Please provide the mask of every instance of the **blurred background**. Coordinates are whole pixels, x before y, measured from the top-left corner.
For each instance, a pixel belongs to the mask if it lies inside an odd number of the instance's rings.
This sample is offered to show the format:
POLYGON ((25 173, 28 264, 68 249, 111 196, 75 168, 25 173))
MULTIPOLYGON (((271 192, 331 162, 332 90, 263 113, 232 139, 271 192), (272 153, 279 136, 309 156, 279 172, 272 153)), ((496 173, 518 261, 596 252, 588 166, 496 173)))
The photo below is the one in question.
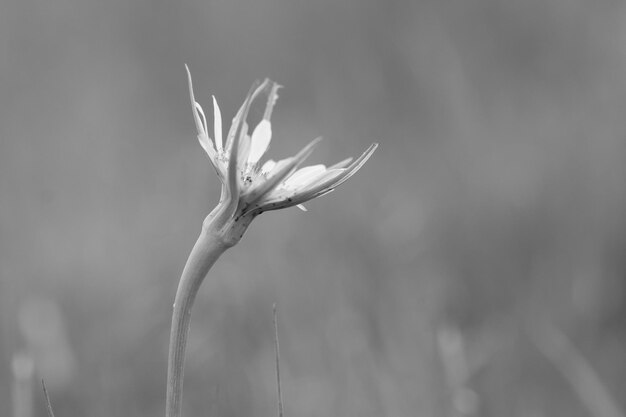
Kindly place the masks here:
POLYGON ((292 209, 264 214, 255 221, 240 244, 222 256, 201 289, 193 315, 185 381, 184 416, 277 416, 271 304, 278 303, 283 390, 286 416, 624 416, 626 374, 626 3, 620 1, 522 0, 384 1, 362 0, 148 1, 2 0, 0 12, 0 415, 25 417, 45 415, 40 379, 46 380, 57 416, 162 416, 171 306, 180 274, 204 218, 219 200, 219 182, 196 139, 183 64, 191 67, 197 99, 211 115, 211 94, 217 97, 227 126, 254 79, 270 77, 285 86, 273 116, 274 138, 269 153, 274 159, 289 156, 319 134, 327 138, 309 160, 329 164, 360 153, 373 141, 381 146, 361 171, 335 193, 309 203, 307 213, 292 209))

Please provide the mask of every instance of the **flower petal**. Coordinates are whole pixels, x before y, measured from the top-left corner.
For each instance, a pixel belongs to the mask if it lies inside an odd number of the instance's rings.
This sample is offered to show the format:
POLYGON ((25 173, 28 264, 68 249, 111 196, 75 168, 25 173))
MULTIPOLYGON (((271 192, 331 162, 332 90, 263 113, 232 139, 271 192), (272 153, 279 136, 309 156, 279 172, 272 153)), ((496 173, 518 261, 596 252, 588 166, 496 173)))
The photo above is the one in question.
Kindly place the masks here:
POLYGON ((192 81, 189 69, 187 65, 185 65, 187 71, 189 91, 191 104, 194 117, 194 122, 196 126, 198 140, 205 151, 208 154, 209 158, 217 173, 219 178, 224 182, 225 173, 222 164, 219 162, 213 143, 209 137, 206 130, 206 119, 201 106, 196 102, 194 97, 192 81))
POLYGON ((353 158, 351 157, 349 157, 329 167, 328 168, 328 169, 343 168, 344 168, 350 164, 351 161, 352 163, 353 158))
POLYGON ((218 152, 220 152, 223 150, 222 133, 222 121, 221 112, 216 100, 215 96, 212 96, 213 100, 214 120, 214 127, 215 145, 218 152))
POLYGON ((199 103, 195 102, 194 105, 196 110, 202 117, 201 121, 202 123, 202 131, 208 135, 207 130, 207 124, 205 115, 201 106, 199 103))
POLYGON ((272 112, 278 97, 277 91, 281 86, 274 82, 270 82, 271 88, 267 100, 263 118, 253 132, 251 139, 251 150, 247 161, 251 164, 256 164, 267 150, 272 136, 271 122, 270 121, 272 112))
POLYGON ((194 97, 192 81, 190 71, 187 65, 185 64, 186 69, 188 78, 188 84, 190 99, 194 117, 194 121, 196 126, 197 131, 197 135, 206 134, 206 130, 205 130, 199 115, 197 111, 197 107, 200 107, 200 111, 202 111, 200 106, 196 102, 194 97))
POLYGON ((278 172, 282 170, 289 164, 293 161, 294 157, 287 157, 289 158, 282 159, 277 162, 274 162, 272 168, 268 173, 271 178, 274 175, 278 172))
POLYGON ((276 163, 275 161, 270 159, 271 160, 267 160, 262 166, 261 169, 261 173, 264 174, 269 174, 273 169, 276 165, 276 163))
MULTIPOLYGON (((247 158, 250 152, 251 144, 251 140, 250 136, 246 132, 242 137, 239 147, 238 158, 238 167, 241 173, 246 172, 246 164, 247 158)), ((247 131, 247 124, 244 123, 244 131, 247 131)))
POLYGON ((206 134, 200 134, 198 135, 197 136, 198 140, 202 147, 208 155, 211 161, 214 162, 217 156, 215 150, 212 145, 210 141, 207 137, 206 134))
POLYGON ((300 192, 296 192, 283 189, 277 190, 262 200, 259 204, 264 210, 272 210, 289 207, 295 205, 301 204, 314 198, 319 197, 333 191, 337 187, 357 172, 370 157, 379 144, 375 143, 370 146, 358 159, 347 168, 333 169, 329 168, 324 175, 319 178, 310 181, 310 185, 300 192))
POLYGON ((210 155, 212 160, 214 160, 210 153, 215 154, 215 149, 212 142, 207 133, 206 128, 206 119, 202 107, 195 101, 194 106, 196 116, 199 112, 202 117, 201 121, 203 129, 198 132, 198 139, 205 150, 210 155), (211 148, 211 152, 207 149, 211 148))
POLYGON ((295 172, 284 181, 282 185, 286 188, 290 188, 295 189, 303 186, 307 184, 312 179, 322 174, 326 171, 325 165, 319 164, 301 168, 295 172))
POLYGON ((311 198, 305 198, 309 194, 313 194, 321 190, 329 188, 345 171, 345 169, 334 169, 327 170, 315 176, 309 178, 306 184, 303 184, 297 188, 281 185, 265 195, 261 200, 259 204, 263 206, 270 204, 274 207, 279 208, 286 207, 305 202, 311 198))
POLYGON ((329 192, 347 180, 359 170, 371 156, 379 144, 374 143, 353 163, 348 168, 334 170, 339 172, 337 175, 330 175, 324 178, 319 179, 317 183, 313 184, 307 189, 300 193, 292 199, 296 203, 301 203, 320 196, 329 192))
POLYGON ((338 186, 344 182, 357 172, 367 161, 378 147, 378 143, 374 143, 369 146, 367 150, 354 162, 350 166, 346 168, 346 171, 337 182, 336 184, 333 184, 333 188, 338 186))
POLYGON ((269 120, 263 119, 256 127, 253 132, 251 138, 251 146, 248 158, 248 162, 255 165, 265 153, 271 140, 272 134, 271 124, 269 120))
POLYGON ((259 184, 252 187, 247 194, 247 199, 249 204, 253 204, 262 196, 273 189, 305 160, 311 153, 317 144, 321 141, 321 137, 312 141, 293 157, 279 162, 270 173, 265 181, 257 183, 259 184), (280 163, 286 161, 283 165, 280 163))
POLYGON ((251 103, 270 83, 270 79, 266 79, 260 84, 257 80, 252 86, 248 93, 244 102, 233 119, 227 138, 224 149, 229 154, 235 137, 236 131, 242 119, 245 121, 246 117, 243 117, 244 109, 245 107, 249 107, 251 103))
POLYGON ((263 85, 255 89, 256 85, 253 85, 244 102, 234 119, 229 134, 233 138, 229 138, 227 144, 227 149, 229 153, 228 162, 228 185, 231 197, 231 205, 230 209, 234 211, 238 202, 240 189, 239 188, 239 164, 238 162, 240 142, 247 136, 247 124, 245 121, 252 101, 263 85), (228 148, 228 142, 230 142, 230 148, 228 148))
POLYGON ((271 120, 272 111, 278 98, 278 94, 277 93, 278 89, 282 87, 282 86, 272 81, 272 86, 268 97, 264 114, 263 119, 268 121, 271 120))

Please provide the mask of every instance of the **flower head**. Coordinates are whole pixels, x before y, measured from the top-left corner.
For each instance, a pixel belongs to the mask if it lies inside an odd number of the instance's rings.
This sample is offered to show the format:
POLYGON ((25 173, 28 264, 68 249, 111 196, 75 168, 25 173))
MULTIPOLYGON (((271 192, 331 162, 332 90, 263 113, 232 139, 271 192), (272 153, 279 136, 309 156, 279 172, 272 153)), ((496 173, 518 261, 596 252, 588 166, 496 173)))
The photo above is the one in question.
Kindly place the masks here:
POLYGON ((357 172, 369 158, 378 145, 374 143, 358 158, 353 162, 351 157, 329 167, 319 164, 299 168, 305 159, 310 155, 321 138, 313 140, 294 156, 277 161, 269 159, 261 165, 260 161, 268 149, 272 136, 271 119, 272 111, 278 97, 277 91, 281 86, 267 79, 252 86, 243 104, 235 116, 224 141, 223 137, 221 112, 214 96, 213 99, 213 140, 209 136, 206 118, 201 106, 195 101, 190 73, 187 67, 190 97, 199 142, 206 152, 222 183, 221 203, 228 208, 220 211, 223 215, 231 217, 236 221, 243 218, 251 219, 262 212, 296 205, 304 210, 302 203, 330 192, 357 172), (263 94, 267 95, 263 118, 250 133, 247 118, 251 103, 263 94))

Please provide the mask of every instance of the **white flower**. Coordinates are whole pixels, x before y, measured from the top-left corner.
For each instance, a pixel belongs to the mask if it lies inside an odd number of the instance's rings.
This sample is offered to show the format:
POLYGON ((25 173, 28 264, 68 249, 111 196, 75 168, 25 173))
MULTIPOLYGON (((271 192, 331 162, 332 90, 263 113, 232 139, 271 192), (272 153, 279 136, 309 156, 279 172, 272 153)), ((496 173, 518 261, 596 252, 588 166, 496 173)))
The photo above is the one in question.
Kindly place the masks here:
POLYGON ((378 145, 374 143, 354 162, 349 158, 329 167, 320 164, 299 168, 322 138, 315 139, 294 156, 277 161, 270 159, 262 164, 259 162, 268 148, 272 137, 271 116, 273 108, 278 97, 277 90, 281 87, 268 79, 253 85, 244 102, 234 118, 224 143, 223 138, 221 113, 215 97, 213 97, 213 139, 209 138, 206 118, 201 106, 195 101, 189 69, 187 68, 190 97, 199 141, 209 157, 222 183, 222 194, 221 201, 231 205, 230 215, 235 216, 235 220, 245 216, 253 217, 265 211, 278 209, 296 205, 303 209, 302 203, 330 192, 357 172, 369 158, 378 145), (267 93, 267 101, 263 118, 255 127, 250 135, 246 119, 251 103, 262 93, 267 93))

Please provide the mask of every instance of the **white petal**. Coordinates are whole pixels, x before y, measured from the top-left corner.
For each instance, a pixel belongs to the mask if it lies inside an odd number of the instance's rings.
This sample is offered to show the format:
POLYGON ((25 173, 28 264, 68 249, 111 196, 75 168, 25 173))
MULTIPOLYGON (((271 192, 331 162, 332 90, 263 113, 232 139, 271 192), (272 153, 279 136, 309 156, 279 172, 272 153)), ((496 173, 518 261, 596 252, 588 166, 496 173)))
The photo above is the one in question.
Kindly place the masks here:
POLYGON ((347 166, 352 162, 353 158, 351 157, 349 157, 331 166, 329 166, 329 169, 341 168, 345 168, 347 166))
POLYGON ((308 210, 304 205, 300 204, 299 204, 295 207, 297 207, 301 210, 305 212, 309 211, 308 210))
POLYGON ((266 177, 266 181, 260 181, 253 185, 248 193, 248 202, 251 204, 256 203, 257 199, 262 198, 262 196, 278 186, 288 176, 308 157, 321 140, 321 138, 317 138, 307 145, 294 156, 277 162, 276 165, 266 177))
POLYGON ((374 143, 368 147, 368 148, 356 161, 352 163, 349 167, 345 168, 345 173, 342 177, 337 179, 337 183, 332 185, 335 187, 340 185, 348 179, 358 171, 365 163, 371 156, 378 146, 378 143, 374 143))
POLYGON ((267 160, 263 165, 261 169, 261 173, 263 174, 267 174, 271 172, 275 166, 276 164, 277 163, 273 160, 267 160))
POLYGON ((303 188, 305 188, 302 192, 302 194, 307 194, 314 190, 318 191, 330 187, 334 186, 334 182, 347 170, 343 168, 337 169, 329 169, 321 175, 314 178, 303 188))
POLYGON ((197 137, 202 147, 212 160, 215 158, 215 151, 213 147, 212 143, 205 134, 201 134, 197 135, 197 137))
POLYGON ((248 163, 256 164, 266 151, 268 147, 271 140, 272 132, 270 120, 264 119, 256 126, 252 134, 251 141, 251 146, 250 153, 248 157, 248 163))
POLYGON ((224 148, 228 154, 232 146, 232 143, 235 139, 236 131, 238 128, 241 121, 245 121, 247 116, 247 112, 251 103, 256 97, 259 94, 266 88, 270 81, 267 78, 263 83, 255 82, 252 86, 248 93, 244 102, 233 119, 231 126, 227 135, 226 142, 224 148))
POLYGON ((298 170, 284 181, 284 187, 295 188, 307 184, 312 179, 325 172, 326 168, 324 165, 320 164, 305 167, 298 170))
POLYGON ((337 180, 347 169, 329 169, 309 179, 308 184, 302 186, 295 190, 292 188, 278 187, 264 197, 260 205, 274 209, 288 207, 306 202, 311 199, 326 193, 332 191, 334 185, 337 180))
MULTIPOLYGON (((308 184, 300 187, 288 202, 290 204, 276 204, 273 209, 290 206, 295 204, 299 204, 328 193, 340 185, 357 172, 370 157, 377 148, 378 144, 374 143, 353 163, 348 168, 330 168, 319 177, 311 179, 308 184)), ((264 202, 278 202, 283 195, 272 193, 264 202)))
POLYGON ((202 147, 205 151, 209 155, 211 159, 215 159, 216 153, 212 143, 206 134, 198 134, 197 137, 202 147))
POLYGON ((198 116, 198 121, 201 125, 201 130, 198 134, 197 137, 201 145, 212 161, 215 163, 216 155, 215 149, 213 143, 210 138, 206 132, 206 129, 204 129, 206 121, 203 111, 200 105, 196 102, 194 106, 196 110, 195 112, 197 117, 198 114, 202 116, 202 120, 198 116))
POLYGON ((204 117, 201 106, 195 101, 191 76, 189 69, 187 65, 185 66, 187 72, 188 80, 188 84, 190 99, 192 107, 194 119, 198 136, 206 133, 205 127, 206 123, 203 125, 202 121, 199 116, 198 111, 198 107, 200 110, 200 112, 204 117))
POLYGON ((216 170, 221 180, 225 179, 225 172, 223 164, 220 161, 214 149, 211 141, 204 135, 198 135, 198 139, 201 145, 209 157, 210 161, 216 170))
POLYGON ((278 174, 280 174, 283 169, 293 162, 294 157, 290 157, 277 161, 269 160, 265 162, 261 170, 262 173, 265 174, 265 178, 260 177, 260 180, 255 182, 252 186, 248 192, 249 194, 255 196, 250 199, 253 200, 268 191, 266 189, 268 181, 273 181, 278 174))
POLYGON ((238 168, 243 172, 246 166, 247 157, 250 151, 251 141, 250 135, 244 134, 239 146, 238 156, 237 160, 238 168))
POLYGON ((214 95, 213 97, 214 117, 214 127, 215 145, 219 153, 223 150, 222 133, 222 121, 221 112, 214 95))
POLYGON ((202 124, 203 130, 206 134, 207 130, 207 127, 206 118, 202 108, 200 104, 196 102, 195 105, 196 110, 201 114, 202 118, 202 124))
MULTIPOLYGON (((272 168, 268 174, 272 175, 279 171, 293 160, 293 157, 288 157, 277 162, 271 161, 273 162, 272 168)), ((269 161, 267 161, 266 165, 269 161)))

